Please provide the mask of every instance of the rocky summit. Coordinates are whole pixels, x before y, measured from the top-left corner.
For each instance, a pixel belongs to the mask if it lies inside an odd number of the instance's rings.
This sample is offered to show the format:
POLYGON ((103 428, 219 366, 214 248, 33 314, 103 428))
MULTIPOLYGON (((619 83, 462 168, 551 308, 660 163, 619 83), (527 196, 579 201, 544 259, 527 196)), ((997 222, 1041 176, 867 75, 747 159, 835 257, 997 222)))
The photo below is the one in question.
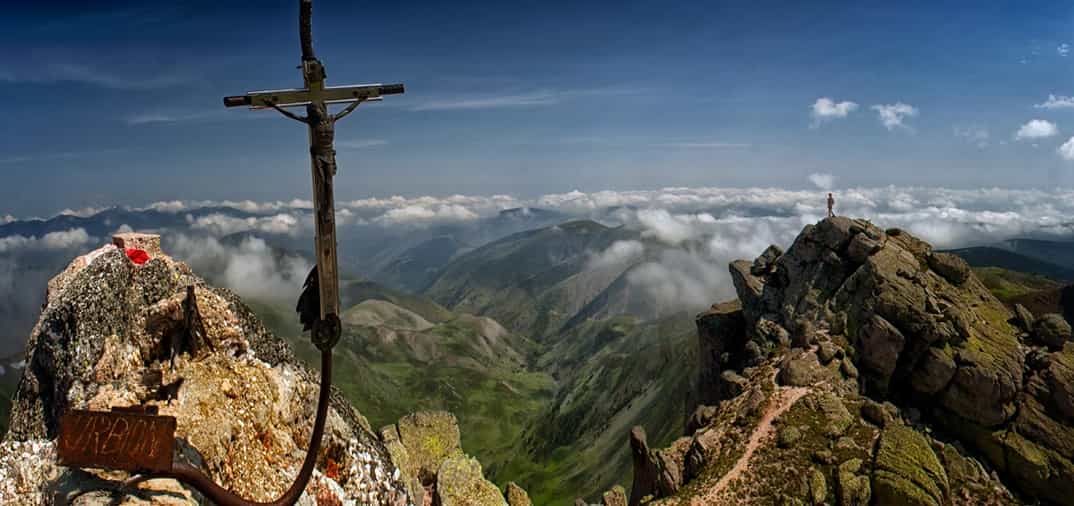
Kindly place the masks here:
POLYGON ((686 435, 663 449, 648 448, 641 426, 629 434, 635 464, 630 504, 700 504, 879 505, 1074 504, 1074 350, 1069 325, 1060 315, 1033 315, 1021 308, 1016 313, 994 297, 958 256, 934 251, 930 245, 901 229, 883 230, 866 221, 835 217, 807 226, 785 252, 774 246, 752 261, 734 261, 729 267, 739 300, 717 305, 698 317, 700 370, 686 435))
MULTIPOLYGON (((0 446, 0 504, 203 504, 206 500, 191 488, 168 478, 124 483, 128 473, 63 467, 57 464, 57 438, 62 414, 71 409, 107 410, 118 407, 150 407, 177 419, 175 459, 198 467, 215 482, 247 498, 262 501, 275 499, 291 484, 306 452, 317 402, 319 377, 297 362, 286 344, 272 336, 232 292, 208 286, 185 265, 161 253, 157 236, 131 237, 150 258, 140 264, 122 248, 110 244, 78 258, 48 284, 47 302, 26 346, 26 368, 13 401, 10 428, 0 446), (192 294, 198 317, 198 332, 191 333, 182 308, 192 294)), ((404 477, 385 445, 356 410, 334 393, 316 470, 299 504, 410 504, 404 477)))

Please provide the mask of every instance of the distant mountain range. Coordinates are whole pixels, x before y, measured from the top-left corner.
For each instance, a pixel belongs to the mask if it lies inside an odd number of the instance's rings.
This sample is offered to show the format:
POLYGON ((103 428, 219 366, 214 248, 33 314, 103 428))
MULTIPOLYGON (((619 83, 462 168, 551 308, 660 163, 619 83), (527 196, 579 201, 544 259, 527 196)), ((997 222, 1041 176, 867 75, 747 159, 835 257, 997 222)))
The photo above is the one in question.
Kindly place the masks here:
MULTIPOLYGON (((373 424, 390 424, 409 411, 444 408, 459 416, 465 447, 478 454, 492 480, 522 479, 537 504, 562 503, 576 496, 590 497, 627 478, 631 460, 625 437, 632 425, 645 425, 652 445, 663 446, 681 432, 696 362, 696 331, 692 315, 699 307, 685 307, 648 293, 631 280, 640 268, 668 249, 693 247, 664 245, 627 226, 610 226, 593 220, 573 220, 557 211, 518 207, 472 221, 419 227, 348 224, 339 227, 345 332, 337 352, 337 385, 373 424), (621 256, 601 256, 621 246, 621 256)), ((223 206, 176 213, 111 209, 89 217, 65 216, 0 225, 0 239, 17 235, 31 239, 81 227, 94 241, 65 248, 0 250, 0 352, 19 355, 44 296, 45 283, 75 255, 103 242, 121 226, 163 232, 165 248, 188 262, 213 284, 228 285, 229 259, 253 241, 264 241, 261 270, 246 277, 282 272, 280 293, 244 296, 268 327, 293 344, 299 356, 315 362, 316 352, 298 326, 291 304, 304 275, 294 265, 312 265, 310 231, 252 228, 224 233, 191 226, 200 218, 218 215, 251 224, 266 216, 223 206), (204 255, 190 248, 220 248, 204 255)), ((1041 307, 1062 302, 1063 286, 1074 281, 1074 243, 1015 238, 995 245, 952 250, 978 269, 978 276, 1005 302, 1040 299, 1041 307)), ((8 375, 0 374, 0 412, 6 393, 8 375)), ((714 301, 714 296, 695 301, 701 307, 714 301)))
POLYGON ((1055 242, 1032 240, 1011 240, 992 246, 973 247, 948 250, 966 260, 973 267, 998 267, 1020 272, 1035 273, 1057 280, 1074 282, 1074 258, 1068 258, 1067 255, 1074 255, 1074 243, 1055 242))

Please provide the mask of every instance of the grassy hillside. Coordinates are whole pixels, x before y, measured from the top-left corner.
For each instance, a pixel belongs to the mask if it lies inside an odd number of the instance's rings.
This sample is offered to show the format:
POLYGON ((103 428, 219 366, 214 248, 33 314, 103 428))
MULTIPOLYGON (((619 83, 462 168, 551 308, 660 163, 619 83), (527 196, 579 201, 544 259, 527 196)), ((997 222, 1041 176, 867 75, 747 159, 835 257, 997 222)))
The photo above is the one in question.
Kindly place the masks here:
POLYGON ((998 267, 973 267, 974 272, 986 287, 999 299, 1004 302, 1010 302, 1019 297, 1038 292, 1057 289, 1061 287, 1062 283, 1038 274, 1014 271, 998 267))
MULTIPOLYGON (((1023 273, 1034 273, 1054 280, 1065 281, 1074 281, 1074 267, 1064 266, 1047 257, 1041 258, 999 247, 973 247, 950 250, 950 252, 960 256, 974 267, 997 267, 1011 271, 1023 273)), ((1066 246, 1074 249, 1072 245, 1066 246)))
MULTIPOLYGON (((335 349, 334 383, 375 427, 393 423, 405 414, 420 410, 443 409, 453 412, 459 419, 464 448, 489 468, 490 479, 504 482, 514 478, 496 473, 519 445, 521 436, 535 414, 542 412, 553 396, 554 384, 550 375, 530 369, 529 361, 538 351, 537 345, 525 338, 509 332, 492 319, 448 312, 434 303, 419 296, 401 297, 398 292, 363 281, 350 293, 389 293, 406 307, 381 299, 366 298, 345 312, 343 337, 335 349)), ((318 363, 318 353, 284 308, 255 302, 252 307, 276 333, 289 339, 299 357, 312 366, 318 363)))
POLYGON ((516 234, 461 255, 450 263, 424 294, 453 310, 489 316, 503 323, 513 330, 539 340, 557 333, 565 323, 616 279, 627 266, 613 266, 603 269, 588 269, 593 254, 603 251, 618 240, 637 239, 638 233, 621 228, 610 228, 592 221, 582 220, 516 234))
POLYGON ((576 327, 542 358, 542 365, 557 376, 561 384, 554 400, 537 419, 525 438, 525 445, 501 473, 525 485, 536 504, 562 504, 581 496, 591 502, 599 500, 598 494, 618 483, 629 487, 631 466, 628 437, 631 426, 641 425, 647 430, 650 443, 655 447, 666 445, 682 434, 687 399, 696 370, 696 330, 691 315, 679 314, 647 324, 626 316, 604 321, 589 321, 576 327))
POLYGON ((451 259, 457 253, 466 247, 452 236, 440 236, 425 241, 405 251, 394 258, 372 276, 375 280, 386 285, 414 292, 419 292, 425 289, 433 282, 440 271, 451 259))

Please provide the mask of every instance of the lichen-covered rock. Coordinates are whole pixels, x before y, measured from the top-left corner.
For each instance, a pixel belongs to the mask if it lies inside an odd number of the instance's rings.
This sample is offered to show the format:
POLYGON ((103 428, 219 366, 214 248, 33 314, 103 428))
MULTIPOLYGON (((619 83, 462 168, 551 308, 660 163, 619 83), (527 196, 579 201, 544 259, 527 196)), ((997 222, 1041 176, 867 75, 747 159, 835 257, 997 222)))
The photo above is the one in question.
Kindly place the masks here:
POLYGON ((436 476, 436 491, 438 502, 441 506, 505 506, 507 503, 496 486, 484 478, 481 464, 475 459, 462 455, 449 458, 442 463, 436 476))
POLYGON ((400 419, 397 425, 400 441, 406 448, 409 458, 405 472, 420 479, 424 485, 435 482, 438 471, 445 460, 462 455, 460 432, 457 420, 453 414, 441 411, 428 411, 409 414, 400 419))
POLYGON ((803 352, 799 349, 796 349, 784 360, 778 377, 780 384, 792 386, 807 386, 820 380, 828 374, 827 370, 821 366, 815 353, 811 352, 803 352))
POLYGON ((719 409, 715 406, 702 405, 697 407, 692 415, 687 419, 685 434, 692 434, 703 427, 709 425, 716 417, 719 409))
POLYGON ((1071 504, 1074 490, 1074 343, 1052 338, 1050 347, 1025 346, 1026 315, 1018 316, 992 295, 964 263, 900 229, 881 230, 867 221, 836 217, 805 227, 789 248, 774 260, 736 261, 728 268, 742 304, 743 333, 728 338, 752 343, 758 352, 735 373, 747 382, 735 381, 746 393, 721 402, 713 420, 694 434, 685 457, 684 485, 676 496, 656 499, 656 505, 711 504, 806 504, 821 500, 838 504, 953 504, 1020 504, 1006 488, 1016 488, 1031 502, 1071 504), (792 394, 801 396, 794 406, 762 428, 758 423, 792 394), (814 498, 816 480, 812 468, 825 480, 826 498, 814 498), (931 433, 957 438, 965 450, 929 438, 931 433), (754 451, 746 462, 737 460, 748 442, 754 451), (978 455, 988 462, 976 465, 969 455, 978 455))
POLYGON ((930 395, 940 392, 951 381, 957 368, 951 347, 944 346, 942 347, 929 347, 922 358, 911 379, 911 384, 916 391, 930 395))
POLYGON ((817 506, 825 504, 828 493, 828 489, 826 479, 823 473, 815 467, 810 467, 808 474, 808 483, 810 504, 817 506))
MULTIPOLYGON (((41 504, 33 499, 77 487, 80 497, 114 505, 135 500, 116 492, 116 480, 126 479, 127 473, 70 470, 55 472, 54 454, 43 450, 34 458, 22 458, 25 443, 55 441, 61 416, 69 409, 105 410, 125 406, 151 406, 177 419, 176 437, 186 462, 199 468, 217 483, 254 500, 276 499, 293 481, 310 438, 320 379, 295 359, 286 343, 272 336, 232 292, 208 286, 186 266, 153 249, 153 259, 141 265, 133 264, 119 248, 109 245, 78 258, 49 284, 48 301, 27 343, 26 366, 13 402, 9 430, 0 451, 0 462, 19 462, 18 495, 0 486, 0 504, 41 504), (179 310, 190 302, 201 323, 189 329, 179 310), (193 287, 194 299, 187 299, 187 287, 193 287)), ((306 490, 306 501, 314 496, 371 504, 398 505, 409 501, 397 469, 380 440, 369 429, 367 421, 337 392, 333 392, 317 471, 306 490)), ((169 491, 175 502, 197 502, 197 493, 173 480, 152 480, 147 486, 169 491)))
POLYGON ((795 445, 802 437, 801 431, 796 426, 787 426, 780 428, 777 434, 777 443, 780 448, 789 448, 795 445))
POLYGON ((871 486, 868 476, 859 476, 863 463, 862 459, 851 459, 838 466, 836 485, 838 504, 842 506, 867 506, 871 498, 871 486))
POLYGON ((1016 318, 1016 323, 1024 332, 1033 332, 1035 321, 1034 315, 1026 308, 1021 304, 1015 304, 1014 311, 1016 318))
POLYGON ((1034 336, 1040 343, 1053 348, 1061 348, 1064 344, 1072 339, 1072 327, 1060 314, 1050 313, 1042 316, 1035 321, 1034 326, 1034 336))
POLYGON ((602 506, 627 506, 627 498, 625 490, 622 486, 616 485, 610 490, 605 492, 602 496, 602 506))
POLYGON ((960 257, 954 254, 945 252, 935 252, 928 256, 928 265, 940 275, 956 286, 962 285, 970 276, 972 271, 967 263, 960 257))
POLYGON ((889 425, 881 435, 877 452, 872 483, 872 492, 877 506, 901 505, 910 506, 939 506, 944 504, 949 492, 949 486, 946 472, 925 438, 914 430, 900 425, 889 425))
POLYGON ((527 492, 521 487, 514 482, 508 482, 504 493, 508 506, 532 506, 532 503, 527 492))

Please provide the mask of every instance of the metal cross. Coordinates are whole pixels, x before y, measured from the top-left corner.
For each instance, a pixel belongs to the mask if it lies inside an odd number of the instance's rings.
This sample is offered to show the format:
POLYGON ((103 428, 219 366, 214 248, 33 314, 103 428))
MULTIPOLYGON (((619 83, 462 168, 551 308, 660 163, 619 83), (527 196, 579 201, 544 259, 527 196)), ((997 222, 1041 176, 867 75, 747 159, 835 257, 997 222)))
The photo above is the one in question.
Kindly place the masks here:
MULTIPOLYGON (((324 67, 313 53, 311 31, 312 0, 300 0, 300 35, 305 89, 253 92, 223 99, 225 106, 250 106, 255 109, 270 108, 308 125, 316 222, 316 242, 320 319, 313 323, 311 337, 321 352, 321 379, 317 410, 307 454, 292 485, 275 501, 264 503, 249 501, 219 486, 197 468, 184 463, 171 461, 176 423, 175 418, 156 416, 155 410, 99 412, 72 410, 65 415, 60 438, 60 460, 67 465, 116 469, 147 473, 129 478, 127 485, 156 477, 173 478, 193 486, 213 502, 225 506, 245 506, 258 505, 291 506, 297 501, 305 489, 314 469, 325 426, 331 390, 332 348, 341 335, 333 189, 332 179, 336 173, 335 152, 333 146, 335 122, 349 114, 362 102, 380 99, 384 95, 404 93, 403 84, 326 87, 324 67), (336 115, 329 112, 328 104, 350 103, 336 115), (306 115, 302 117, 283 108, 305 105, 306 115)), ((194 333, 195 319, 187 310, 186 323, 194 333)))
POLYGON ((325 85, 326 74, 323 66, 313 52, 311 36, 311 0, 300 0, 300 30, 302 50, 302 66, 305 88, 250 92, 245 95, 224 97, 226 107, 249 106, 253 109, 272 108, 289 118, 308 124, 312 167, 314 202, 316 218, 316 247, 321 326, 314 325, 312 336, 319 347, 333 344, 338 337, 339 292, 332 179, 336 172, 335 152, 333 146, 335 123, 352 112, 357 106, 366 101, 380 101, 384 95, 404 93, 404 84, 377 84, 329 87, 325 85), (328 104, 349 103, 347 107, 335 114, 328 112, 328 104), (305 105, 306 115, 301 117, 284 108, 305 105))

